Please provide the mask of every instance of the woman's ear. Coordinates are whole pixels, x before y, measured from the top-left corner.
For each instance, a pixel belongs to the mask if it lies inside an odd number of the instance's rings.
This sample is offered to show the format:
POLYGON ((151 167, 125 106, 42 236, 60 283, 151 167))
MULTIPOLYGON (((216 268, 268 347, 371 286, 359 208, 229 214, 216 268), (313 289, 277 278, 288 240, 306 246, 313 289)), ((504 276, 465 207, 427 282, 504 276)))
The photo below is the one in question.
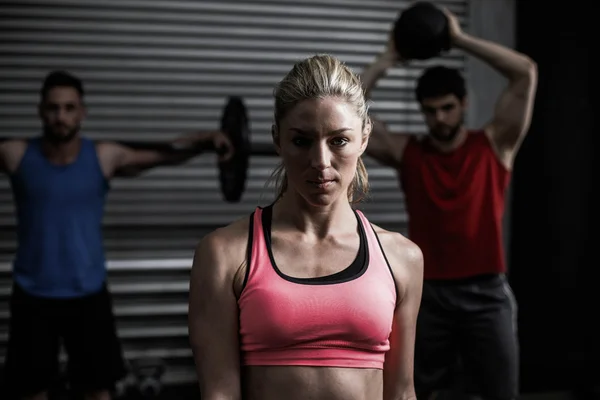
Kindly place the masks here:
POLYGON ((370 137, 372 130, 373 126, 372 122, 370 118, 367 118, 363 131, 362 136, 361 151, 361 155, 366 151, 370 137))

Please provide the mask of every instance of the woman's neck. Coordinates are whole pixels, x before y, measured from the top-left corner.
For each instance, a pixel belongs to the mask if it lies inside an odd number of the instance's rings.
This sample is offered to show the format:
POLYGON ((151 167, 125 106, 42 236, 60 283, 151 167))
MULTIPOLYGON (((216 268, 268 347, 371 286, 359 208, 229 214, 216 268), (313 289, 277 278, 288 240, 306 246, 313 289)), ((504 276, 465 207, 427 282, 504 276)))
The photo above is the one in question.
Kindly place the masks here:
POLYGON ((336 233, 343 232, 350 230, 355 230, 357 223, 354 212, 348 200, 344 197, 327 206, 315 206, 307 203, 302 196, 296 194, 288 193, 275 203, 273 210, 273 219, 279 224, 301 231, 319 238, 324 238, 336 233))

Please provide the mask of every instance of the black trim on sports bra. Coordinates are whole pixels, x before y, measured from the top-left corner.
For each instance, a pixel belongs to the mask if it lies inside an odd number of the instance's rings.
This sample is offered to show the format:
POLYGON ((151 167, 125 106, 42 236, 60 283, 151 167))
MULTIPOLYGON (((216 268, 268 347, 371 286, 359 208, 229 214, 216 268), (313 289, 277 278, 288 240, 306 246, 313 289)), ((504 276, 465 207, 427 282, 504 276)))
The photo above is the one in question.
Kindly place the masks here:
POLYGON ((254 220, 255 212, 252 212, 249 219, 248 240, 246 254, 247 262, 245 274, 241 289, 242 292, 246 286, 248 280, 252 258, 253 236, 254 220))
POLYGON ((394 274, 394 273, 389 262, 382 245, 378 235, 377 234, 374 228, 371 223, 371 228, 380 248, 392 278, 394 282, 394 284, 396 295, 397 301, 400 300, 399 297, 399 292, 394 274))
POLYGON ((369 264, 369 254, 366 234, 364 228, 358 215, 355 210, 355 215, 358 221, 359 239, 360 243, 358 253, 354 261, 345 269, 334 274, 320 277, 310 278, 299 278, 286 275, 277 267, 272 251, 271 231, 272 221, 272 212, 273 206, 271 205, 264 208, 262 214, 262 225, 268 253, 272 267, 281 278, 294 283, 312 285, 320 285, 344 283, 358 278, 366 272, 369 264))

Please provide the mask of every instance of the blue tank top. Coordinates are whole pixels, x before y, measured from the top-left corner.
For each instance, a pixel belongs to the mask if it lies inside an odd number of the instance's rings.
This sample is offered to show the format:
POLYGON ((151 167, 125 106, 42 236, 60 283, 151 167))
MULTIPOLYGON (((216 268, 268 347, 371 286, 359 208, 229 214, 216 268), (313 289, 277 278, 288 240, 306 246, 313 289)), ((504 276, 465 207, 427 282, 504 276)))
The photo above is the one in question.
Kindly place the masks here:
POLYGON ((103 175, 97 155, 95 145, 91 140, 83 138, 79 155, 73 163, 66 165, 52 165, 43 154, 41 138, 31 139, 18 168, 11 177, 17 215, 17 232, 18 246, 13 269, 13 280, 26 292, 35 296, 55 298, 68 298, 79 297, 94 293, 102 289, 106 278, 105 258, 103 244, 102 222, 106 195, 109 189, 108 181, 103 175))

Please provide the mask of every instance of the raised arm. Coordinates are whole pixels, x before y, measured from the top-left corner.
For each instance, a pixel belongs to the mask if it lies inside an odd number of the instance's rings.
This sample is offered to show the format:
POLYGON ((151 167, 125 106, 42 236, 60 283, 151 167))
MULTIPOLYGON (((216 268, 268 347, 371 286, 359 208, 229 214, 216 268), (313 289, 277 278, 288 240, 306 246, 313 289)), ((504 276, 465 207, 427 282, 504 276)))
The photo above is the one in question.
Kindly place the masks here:
MULTIPOLYGON (((405 134, 394 133, 390 133, 386 125, 372 116, 373 125, 366 154, 384 165, 396 168, 399 167, 404 150, 410 136, 405 134)), ((387 74, 388 70, 400 62, 400 58, 396 52, 394 47, 393 40, 391 39, 384 51, 376 57, 374 61, 364 69, 360 76, 363 88, 366 97, 370 98, 372 90, 377 84, 378 81, 387 74)))
POLYGON ((450 30, 453 46, 461 49, 486 63, 508 79, 508 84, 497 100, 492 120, 485 126, 485 130, 495 147, 501 160, 510 168, 520 145, 530 126, 537 86, 537 67, 534 61, 525 55, 501 45, 463 33, 455 16, 445 9, 450 23, 450 30))
POLYGON ((384 400, 416 400, 414 384, 414 352, 417 317, 421 303, 423 275, 423 257, 419 247, 397 233, 384 231, 379 228, 380 232, 378 234, 392 269, 398 290, 398 299, 390 339, 390 349, 387 354, 384 366, 384 400))
POLYGON ((366 152, 367 155, 373 158, 383 165, 392 167, 398 169, 400 165, 404 151, 410 137, 409 135, 396 133, 390 133, 386 125, 382 122, 372 118, 373 125, 366 152))
POLYGON ((190 343, 193 351, 202 400, 242 400, 241 392, 238 329, 238 309, 233 284, 236 266, 231 263, 231 252, 228 246, 229 241, 214 233, 203 238, 196 250, 190 279, 189 310, 188 318, 190 343))
POLYGON ((223 147, 227 150, 220 156, 221 160, 229 159, 233 153, 233 147, 226 135, 221 132, 202 132, 184 136, 162 146, 157 146, 153 149, 140 149, 114 142, 100 142, 97 147, 100 161, 104 173, 107 178, 115 176, 134 176, 145 170, 162 165, 175 165, 180 164, 201 153, 201 149, 197 144, 212 143, 216 149, 223 147), (185 148, 191 149, 187 152, 185 148))
POLYGON ((366 66, 360 75, 361 83, 367 99, 371 99, 371 92, 381 78, 385 77, 390 69, 400 62, 400 58, 394 47, 393 37, 391 35, 384 51, 377 55, 374 61, 370 64, 366 66))

